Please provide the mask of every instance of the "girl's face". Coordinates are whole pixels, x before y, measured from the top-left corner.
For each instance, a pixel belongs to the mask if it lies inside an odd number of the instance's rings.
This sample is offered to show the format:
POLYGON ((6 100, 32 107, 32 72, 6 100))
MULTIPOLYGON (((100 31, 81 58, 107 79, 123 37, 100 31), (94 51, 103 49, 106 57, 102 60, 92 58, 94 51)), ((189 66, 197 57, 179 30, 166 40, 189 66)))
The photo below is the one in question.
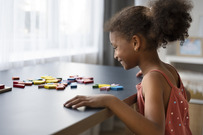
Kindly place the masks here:
POLYGON ((124 38, 115 32, 110 32, 110 41, 112 45, 114 48, 114 58, 118 60, 124 68, 125 69, 127 70, 132 68, 138 65, 138 55, 136 51, 135 50, 135 45, 133 41, 134 40, 128 41, 124 38))

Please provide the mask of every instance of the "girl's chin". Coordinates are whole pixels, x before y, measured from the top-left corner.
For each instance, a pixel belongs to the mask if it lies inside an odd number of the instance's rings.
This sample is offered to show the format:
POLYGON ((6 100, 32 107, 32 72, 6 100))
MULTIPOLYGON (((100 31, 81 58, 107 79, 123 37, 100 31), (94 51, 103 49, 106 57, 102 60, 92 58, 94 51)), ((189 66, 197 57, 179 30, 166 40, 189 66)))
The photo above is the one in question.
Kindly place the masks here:
POLYGON ((125 70, 129 70, 130 69, 127 65, 122 62, 121 64, 125 70))
POLYGON ((121 64, 125 70, 128 70, 133 68, 135 67, 131 67, 123 63, 121 63, 121 64))
POLYGON ((127 70, 132 69, 124 66, 123 66, 124 69, 127 70))

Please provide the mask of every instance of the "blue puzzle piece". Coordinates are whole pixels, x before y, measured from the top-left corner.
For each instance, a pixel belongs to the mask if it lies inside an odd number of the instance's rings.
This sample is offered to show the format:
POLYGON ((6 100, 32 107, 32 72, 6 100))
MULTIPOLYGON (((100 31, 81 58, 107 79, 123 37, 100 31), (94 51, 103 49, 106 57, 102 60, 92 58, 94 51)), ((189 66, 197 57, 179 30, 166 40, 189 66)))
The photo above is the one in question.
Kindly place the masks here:
POLYGON ((76 81, 76 78, 69 78, 66 80, 71 81, 76 81))
POLYGON ((73 88, 77 88, 77 83, 71 83, 70 87, 73 88))
POLYGON ((115 87, 111 87, 111 90, 123 90, 123 86, 113 86, 115 87))

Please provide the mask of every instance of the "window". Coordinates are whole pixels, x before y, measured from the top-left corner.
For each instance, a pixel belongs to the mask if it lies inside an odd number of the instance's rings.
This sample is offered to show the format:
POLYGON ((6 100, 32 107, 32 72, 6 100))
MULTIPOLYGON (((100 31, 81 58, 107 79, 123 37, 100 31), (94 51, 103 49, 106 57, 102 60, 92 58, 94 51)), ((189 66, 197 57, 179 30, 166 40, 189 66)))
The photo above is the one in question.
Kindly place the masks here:
POLYGON ((91 52, 98 53, 98 48, 101 43, 102 34, 103 28, 103 1, 99 0, 31 0, 14 0, 12 1, 2 0, 3 2, 0 6, 1 13, 0 14, 0 19, 5 21, 0 23, 0 47, 4 49, 0 51, 0 70, 3 66, 5 69, 5 64, 17 62, 21 62, 31 60, 50 58, 54 57, 60 58, 60 57, 76 55, 83 54, 91 52))

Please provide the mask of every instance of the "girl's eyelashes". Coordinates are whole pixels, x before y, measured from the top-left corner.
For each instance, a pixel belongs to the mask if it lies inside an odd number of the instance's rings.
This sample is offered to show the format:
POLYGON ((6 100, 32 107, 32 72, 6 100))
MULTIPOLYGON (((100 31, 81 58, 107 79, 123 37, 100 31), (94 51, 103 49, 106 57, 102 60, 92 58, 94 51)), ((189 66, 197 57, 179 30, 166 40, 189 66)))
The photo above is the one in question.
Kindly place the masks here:
POLYGON ((117 47, 113 47, 114 51, 117 47))

